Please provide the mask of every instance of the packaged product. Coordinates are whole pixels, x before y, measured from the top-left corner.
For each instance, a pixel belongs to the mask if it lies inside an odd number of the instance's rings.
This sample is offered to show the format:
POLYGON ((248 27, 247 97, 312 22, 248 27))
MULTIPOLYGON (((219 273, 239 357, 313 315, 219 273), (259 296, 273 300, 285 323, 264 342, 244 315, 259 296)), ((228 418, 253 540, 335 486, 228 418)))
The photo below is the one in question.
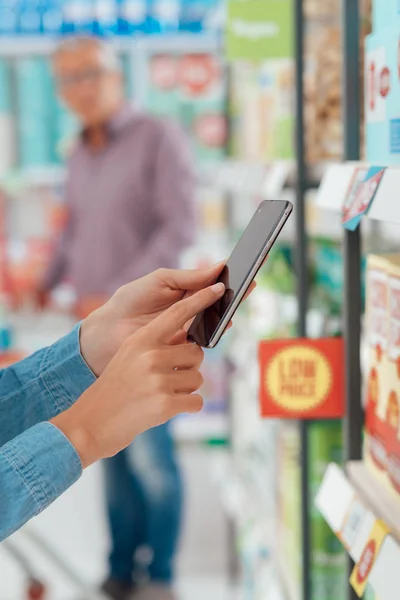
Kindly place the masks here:
POLYGON ((191 139, 194 151, 200 163, 220 161, 226 155, 227 132, 227 122, 225 114, 226 104, 226 73, 221 60, 215 55, 211 53, 197 53, 193 54, 154 54, 150 59, 150 82, 145 101, 146 108, 155 115, 177 121, 188 133, 191 139))
POLYGON ((400 17, 392 21, 392 25, 368 36, 366 40, 365 83, 366 146, 366 158, 368 162, 382 166, 386 166, 400 163, 400 121, 399 114, 400 92, 399 65, 400 17))
MULTIPOLYGON (((346 565, 346 554, 338 539, 315 506, 311 506, 310 518, 311 538, 311 585, 312 593, 311 600, 337 600, 345 597, 348 584, 346 565)), ((309 424, 309 482, 311 498, 315 497, 320 486, 326 469, 331 462, 341 463, 343 458, 342 430, 341 421, 332 421, 314 422, 309 424)))
POLYGON ((0 60, 0 138, 1 142, 0 147, 0 177, 6 174, 14 166, 15 156, 14 121, 12 110, 11 74, 9 62, 5 60, 0 60))
POLYGON ((368 366, 366 386, 366 428, 365 457, 367 464, 387 487, 400 494, 400 255, 387 255, 375 256, 368 256, 367 283, 366 331, 366 341, 368 348, 368 366))
POLYGON ((380 32, 383 28, 384 29, 400 16, 400 4, 398 0, 373 0, 372 5, 372 24, 374 33, 380 32))
POLYGON ((43 58, 23 58, 17 62, 16 67, 17 100, 18 114, 17 118, 18 126, 18 138, 21 164, 23 168, 48 166, 52 158, 52 132, 48 124, 49 116, 51 112, 52 84, 49 64, 43 58))

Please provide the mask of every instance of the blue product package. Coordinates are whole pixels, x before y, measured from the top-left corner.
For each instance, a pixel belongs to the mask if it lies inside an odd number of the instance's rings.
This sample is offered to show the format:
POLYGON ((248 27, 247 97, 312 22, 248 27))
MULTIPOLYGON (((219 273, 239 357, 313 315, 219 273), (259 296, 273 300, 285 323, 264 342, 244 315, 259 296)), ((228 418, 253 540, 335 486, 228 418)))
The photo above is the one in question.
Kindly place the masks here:
POLYGON ((372 5, 372 28, 374 33, 379 33, 383 29, 391 25, 391 24, 400 14, 400 0, 373 0, 372 5))
POLYGON ((118 11, 119 33, 123 35, 129 35, 139 33, 143 33, 146 31, 147 19, 147 0, 120 0, 118 4, 118 11))
POLYGON ((365 81, 366 152, 366 158, 369 163, 387 166, 400 164, 400 89, 399 66, 400 28, 400 17, 394 19, 391 26, 376 33, 369 35, 366 40, 365 81))
POLYGON ((82 33, 93 33, 95 25, 94 0, 65 0, 63 3, 63 32, 67 34, 82 33))
POLYGON ((18 14, 19 2, 16 0, 5 0, 0 3, 0 35, 15 35, 18 30, 18 14))
POLYGON ((212 14, 216 11, 220 4, 219 0, 182 0, 180 20, 180 30, 195 33, 201 33, 206 28, 206 24, 211 18, 212 14))
POLYGON ((63 0, 42 0, 41 7, 41 12, 42 30, 44 34, 57 35, 62 32, 63 18, 63 0))
POLYGON ((22 34, 35 36, 41 33, 41 9, 40 0, 21 0, 18 13, 18 32, 22 34))
POLYGON ((180 6, 180 0, 148 0, 148 6, 147 31, 149 34, 168 33, 172 33, 179 30, 180 6))
POLYGON ((22 168, 47 166, 51 161, 52 156, 51 149, 51 118, 52 114, 51 99, 51 77, 48 62, 41 58, 25 58, 18 61, 16 65, 16 76, 18 139, 20 151, 20 160, 22 168))
POLYGON ((106 36, 116 34, 118 31, 118 6, 115 0, 94 0, 94 33, 101 36, 106 36))

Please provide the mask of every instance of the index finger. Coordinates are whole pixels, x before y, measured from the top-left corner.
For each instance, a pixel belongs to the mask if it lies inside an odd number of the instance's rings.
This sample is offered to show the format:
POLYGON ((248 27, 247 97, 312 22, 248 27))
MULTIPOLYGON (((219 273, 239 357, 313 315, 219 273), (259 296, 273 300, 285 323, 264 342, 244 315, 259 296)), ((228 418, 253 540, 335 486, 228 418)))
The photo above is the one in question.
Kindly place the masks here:
POLYGON ((149 340, 156 343, 168 343, 171 339, 185 324, 188 321, 207 308, 211 306, 222 297, 225 291, 225 285, 220 282, 201 290, 192 296, 184 299, 176 303, 155 319, 146 327, 149 340))

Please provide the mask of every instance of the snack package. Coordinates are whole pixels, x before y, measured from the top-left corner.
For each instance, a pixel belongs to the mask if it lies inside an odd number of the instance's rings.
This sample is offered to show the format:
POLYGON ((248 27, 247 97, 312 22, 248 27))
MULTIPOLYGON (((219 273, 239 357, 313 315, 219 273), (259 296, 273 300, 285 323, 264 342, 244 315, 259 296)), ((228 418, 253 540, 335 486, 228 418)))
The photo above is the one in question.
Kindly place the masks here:
POLYGON ((399 115, 400 93, 399 67, 400 17, 396 17, 390 26, 367 37, 366 42, 365 81, 366 148, 366 158, 368 162, 383 166, 388 166, 400 163, 400 119, 399 115))
POLYGON ((380 479, 382 483, 400 495, 400 255, 385 255, 377 256, 371 255, 368 259, 367 282, 366 339, 368 347, 368 366, 366 388, 366 425, 365 458, 367 464, 380 479))
POLYGON ((372 5, 372 24, 374 33, 379 32, 383 29, 389 25, 400 16, 400 5, 399 0, 384 0, 384 2, 381 0, 373 0, 372 5))

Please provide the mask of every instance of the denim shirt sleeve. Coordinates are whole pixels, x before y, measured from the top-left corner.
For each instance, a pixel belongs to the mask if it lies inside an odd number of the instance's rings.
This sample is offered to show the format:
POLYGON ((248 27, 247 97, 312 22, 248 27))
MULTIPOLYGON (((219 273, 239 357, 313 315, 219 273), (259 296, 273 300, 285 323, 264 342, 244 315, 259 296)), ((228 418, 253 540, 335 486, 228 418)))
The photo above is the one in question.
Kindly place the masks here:
POLYGON ((79 341, 80 326, 77 326, 72 332, 55 344, 0 372, 0 540, 5 538, 46 507, 77 480, 82 470, 79 456, 67 438, 53 425, 45 422, 69 408, 96 379, 81 355, 79 341))

